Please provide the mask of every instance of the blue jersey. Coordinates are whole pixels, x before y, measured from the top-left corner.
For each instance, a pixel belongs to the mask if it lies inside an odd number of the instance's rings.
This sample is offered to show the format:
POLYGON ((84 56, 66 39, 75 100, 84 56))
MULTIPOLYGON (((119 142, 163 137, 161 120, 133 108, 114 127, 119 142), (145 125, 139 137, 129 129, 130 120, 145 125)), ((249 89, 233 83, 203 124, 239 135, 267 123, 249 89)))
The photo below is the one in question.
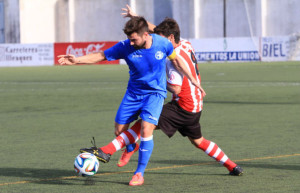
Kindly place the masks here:
POLYGON ((129 91, 135 94, 142 95, 152 93, 159 93, 165 97, 166 97, 167 93, 166 88, 166 57, 171 55, 174 51, 172 43, 165 38, 155 34, 151 34, 153 41, 150 49, 136 49, 130 45, 130 40, 128 39, 124 41, 118 43, 112 47, 104 51, 105 56, 107 60, 124 59, 129 67, 129 74, 130 76, 127 88, 129 91))

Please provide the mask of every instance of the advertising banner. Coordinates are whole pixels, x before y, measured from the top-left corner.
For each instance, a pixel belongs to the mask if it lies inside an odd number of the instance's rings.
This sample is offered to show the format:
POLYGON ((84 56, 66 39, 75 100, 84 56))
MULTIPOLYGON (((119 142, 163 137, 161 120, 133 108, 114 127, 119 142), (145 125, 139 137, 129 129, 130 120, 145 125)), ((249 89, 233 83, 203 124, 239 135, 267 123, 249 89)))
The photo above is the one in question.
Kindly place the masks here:
POLYGON ((287 61, 289 57, 290 40, 289 36, 283 36, 281 37, 262 37, 261 40, 261 51, 262 61, 287 61))
POLYGON ((53 48, 53 44, 0 44, 0 67, 4 67, 31 66, 49 66, 53 65, 53 54, 54 50, 53 48))
MULTIPOLYGON (((57 65, 58 63, 58 58, 57 56, 61 55, 65 55, 69 54, 74 55, 77 57, 85 55, 92 53, 98 52, 102 50, 104 50, 103 51, 111 47, 117 43, 117 41, 115 42, 90 42, 70 43, 55 43, 54 46, 54 64, 57 65)), ((98 64, 119 64, 119 60, 114 60, 116 61, 105 61, 97 63, 98 64)))
POLYGON ((198 62, 208 62, 213 61, 211 62, 234 61, 260 61, 259 49, 260 45, 259 42, 259 38, 207 38, 205 39, 192 39, 190 40, 195 50, 195 54, 198 62))

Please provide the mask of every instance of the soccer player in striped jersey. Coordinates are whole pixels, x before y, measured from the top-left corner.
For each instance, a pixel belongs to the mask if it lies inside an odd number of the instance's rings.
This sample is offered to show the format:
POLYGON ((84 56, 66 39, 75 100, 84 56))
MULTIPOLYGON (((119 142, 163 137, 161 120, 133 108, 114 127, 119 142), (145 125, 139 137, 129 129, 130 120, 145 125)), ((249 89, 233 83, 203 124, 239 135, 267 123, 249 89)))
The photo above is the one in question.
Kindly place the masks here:
MULTIPOLYGON (((204 151, 208 155, 220 163, 228 169, 230 175, 241 175, 243 172, 242 168, 228 158, 224 152, 219 148, 217 144, 203 137, 201 131, 200 119, 203 106, 203 98, 206 94, 203 90, 195 87, 188 79, 175 69, 171 63, 167 60, 167 67, 168 83, 167 88, 173 95, 172 101, 164 105, 158 124, 158 129, 161 129, 167 136, 172 137, 176 131, 180 132, 182 136, 187 136, 194 146, 204 151)), ((154 32, 169 39, 172 43, 178 56, 183 60, 185 64, 196 79, 201 82, 200 74, 198 70, 197 61, 195 57, 194 50, 190 42, 184 40, 180 40, 180 30, 176 21, 167 17, 164 21, 154 28, 154 32)))

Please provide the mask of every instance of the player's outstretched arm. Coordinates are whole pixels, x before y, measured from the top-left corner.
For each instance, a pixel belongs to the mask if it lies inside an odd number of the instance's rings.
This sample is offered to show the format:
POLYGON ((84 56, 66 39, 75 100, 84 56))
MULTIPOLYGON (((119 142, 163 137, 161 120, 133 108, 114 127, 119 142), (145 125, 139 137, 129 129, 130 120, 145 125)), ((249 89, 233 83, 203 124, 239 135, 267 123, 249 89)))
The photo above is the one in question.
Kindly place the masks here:
POLYGON ((93 53, 84 56, 78 57, 73 56, 75 55, 59 55, 58 58, 59 58, 58 61, 60 65, 73 65, 82 63, 93 64, 101 61, 106 60, 106 58, 102 50, 101 52, 93 53))
MULTIPOLYGON (((121 16, 122 14, 124 18, 128 17, 130 18, 138 16, 132 9, 127 3, 126 8, 122 8, 123 13, 122 11, 121 16)), ((154 29, 156 26, 148 21, 147 21, 149 29, 151 32, 154 32, 154 29)))

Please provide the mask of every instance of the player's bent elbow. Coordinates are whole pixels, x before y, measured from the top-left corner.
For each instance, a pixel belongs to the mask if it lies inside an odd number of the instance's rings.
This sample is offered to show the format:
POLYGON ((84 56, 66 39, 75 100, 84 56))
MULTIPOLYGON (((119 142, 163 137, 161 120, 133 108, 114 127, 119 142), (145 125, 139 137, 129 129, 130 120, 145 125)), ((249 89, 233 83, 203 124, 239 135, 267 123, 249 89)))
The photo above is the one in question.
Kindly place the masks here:
POLYGON ((175 85, 167 84, 167 90, 173 94, 178 95, 181 91, 181 86, 175 85))

